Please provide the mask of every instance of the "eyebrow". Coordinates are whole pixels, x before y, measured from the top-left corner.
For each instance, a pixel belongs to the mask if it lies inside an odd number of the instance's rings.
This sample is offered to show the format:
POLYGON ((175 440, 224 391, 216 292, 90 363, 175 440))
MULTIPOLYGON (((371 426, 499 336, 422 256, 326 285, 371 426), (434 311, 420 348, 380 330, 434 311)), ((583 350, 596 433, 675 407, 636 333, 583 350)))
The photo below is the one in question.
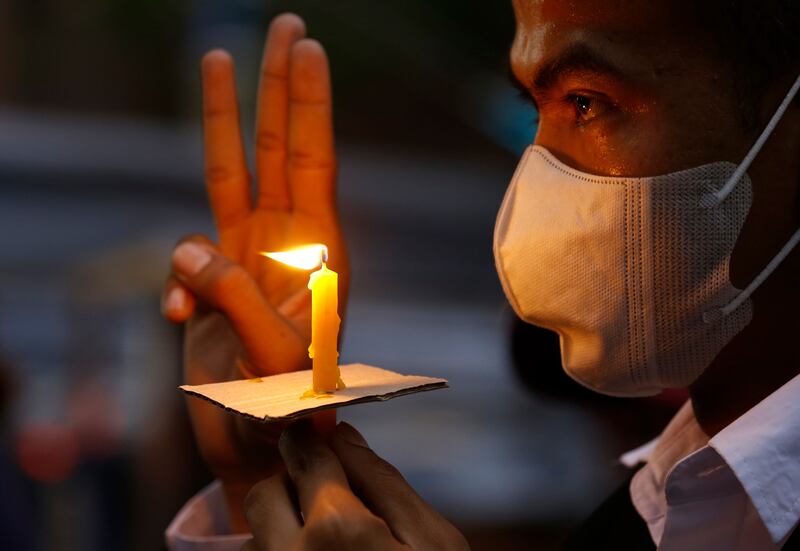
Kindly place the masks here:
MULTIPOLYGON (((598 54, 585 44, 580 43, 569 46, 556 56, 540 65, 536 70, 529 84, 533 90, 545 91, 553 88, 560 79, 571 73, 586 72, 604 76, 609 76, 619 79, 624 79, 623 71, 607 59, 598 54)), ((525 86, 524 81, 521 85, 525 86)))

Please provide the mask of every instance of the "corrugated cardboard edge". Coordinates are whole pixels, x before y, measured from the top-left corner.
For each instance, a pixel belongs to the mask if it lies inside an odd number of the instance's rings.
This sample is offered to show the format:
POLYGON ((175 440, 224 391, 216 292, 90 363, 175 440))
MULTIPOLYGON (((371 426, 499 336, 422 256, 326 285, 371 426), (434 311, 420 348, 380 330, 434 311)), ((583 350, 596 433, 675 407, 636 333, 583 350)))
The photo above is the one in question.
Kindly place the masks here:
POLYGON ((178 388, 186 394, 200 398, 234 414, 257 421, 266 423, 295 420, 323 410, 336 409, 352 405, 381 401, 386 401, 400 396, 441 389, 450 387, 446 379, 435 382, 429 383, 384 394, 366 396, 348 401, 329 404, 321 404, 315 407, 301 410, 287 416, 275 417, 266 416, 262 418, 236 410, 195 391, 187 390, 184 385, 178 388))

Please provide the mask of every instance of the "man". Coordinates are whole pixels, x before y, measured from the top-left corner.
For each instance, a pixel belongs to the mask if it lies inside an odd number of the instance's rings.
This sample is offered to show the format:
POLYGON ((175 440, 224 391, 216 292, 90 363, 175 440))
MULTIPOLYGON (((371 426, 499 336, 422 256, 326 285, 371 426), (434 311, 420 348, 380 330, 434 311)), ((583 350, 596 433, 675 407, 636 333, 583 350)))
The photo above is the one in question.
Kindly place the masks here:
MULTIPOLYGON (((696 3, 665 0, 514 0, 518 28, 511 52, 513 74, 538 107, 540 121, 534 147, 525 154, 501 209, 495 236, 495 256, 506 294, 520 317, 559 332, 565 370, 584 385, 617 396, 651 394, 667 387, 689 387, 691 398, 654 445, 627 456, 631 463, 647 462, 587 523, 570 544, 578 549, 780 549, 799 545, 792 534, 800 516, 800 355, 794 341, 798 329, 800 254, 792 251, 800 235, 800 105, 790 97, 800 84, 800 8, 793 1, 719 1, 696 3)), ((213 51, 203 60, 207 183, 220 237, 220 245, 192 236, 177 246, 163 304, 167 318, 187 323, 186 378, 190 385, 304 367, 308 317, 303 284, 256 261, 256 251, 321 240, 334 246, 344 280, 348 273, 335 209, 333 144, 327 61, 320 45, 304 37, 304 25, 296 16, 284 15, 272 22, 265 52, 257 124, 257 200, 252 204, 240 133, 230 57, 213 51)), ((236 420, 199 401, 188 402, 201 452, 220 481, 187 505, 167 532, 173 549, 233 549, 251 537, 246 549, 466 549, 465 538, 418 497, 396 470, 374 454, 356 430, 342 423, 327 444, 301 423, 282 433, 236 420)))

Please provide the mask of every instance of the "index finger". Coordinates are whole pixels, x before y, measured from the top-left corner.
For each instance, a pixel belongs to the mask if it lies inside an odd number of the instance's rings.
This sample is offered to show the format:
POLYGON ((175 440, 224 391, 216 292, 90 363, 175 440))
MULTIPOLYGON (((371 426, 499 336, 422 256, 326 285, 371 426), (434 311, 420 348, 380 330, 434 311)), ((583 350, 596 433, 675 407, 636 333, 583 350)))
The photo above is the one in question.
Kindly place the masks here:
POLYGON ((223 230, 238 221, 250 211, 251 197, 250 182, 240 127, 239 114, 234 77, 233 59, 225 50, 213 50, 204 56, 202 63, 204 140, 206 184, 212 209, 221 240, 224 234, 223 230))
POLYGON ((288 474, 296 488, 299 504, 305 518, 307 519, 316 512, 325 514, 333 501, 341 502, 347 505, 361 505, 357 498, 351 493, 344 471, 338 459, 331 449, 315 434, 309 422, 300 422, 292 425, 284 431, 279 442, 279 449, 287 469, 288 474))

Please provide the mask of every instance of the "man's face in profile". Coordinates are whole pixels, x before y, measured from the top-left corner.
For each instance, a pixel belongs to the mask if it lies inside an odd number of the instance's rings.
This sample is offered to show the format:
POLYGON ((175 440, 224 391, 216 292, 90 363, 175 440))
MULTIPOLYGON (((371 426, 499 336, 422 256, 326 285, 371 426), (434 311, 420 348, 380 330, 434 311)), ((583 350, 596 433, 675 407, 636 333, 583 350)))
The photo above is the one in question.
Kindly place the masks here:
POLYGON ((652 176, 723 159, 738 163, 752 142, 737 113, 731 68, 720 62, 712 39, 699 23, 691 2, 661 0, 513 0, 518 27, 510 55, 514 75, 535 101, 539 114, 539 128, 535 143, 546 148, 563 162, 574 168, 599 175, 652 176))

